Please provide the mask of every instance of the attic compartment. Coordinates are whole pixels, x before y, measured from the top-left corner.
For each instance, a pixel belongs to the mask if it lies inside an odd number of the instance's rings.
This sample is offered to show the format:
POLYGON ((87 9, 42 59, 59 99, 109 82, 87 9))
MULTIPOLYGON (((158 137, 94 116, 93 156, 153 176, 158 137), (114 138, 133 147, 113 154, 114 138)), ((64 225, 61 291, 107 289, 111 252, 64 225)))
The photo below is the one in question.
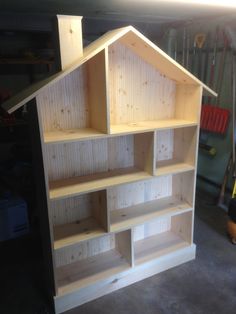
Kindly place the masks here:
MULTIPOLYGON (((116 134, 128 132, 135 132, 158 129, 196 125, 199 117, 198 103, 201 96, 201 87, 177 82, 178 78, 170 80, 167 69, 166 74, 158 69, 158 52, 150 54, 142 54, 139 49, 145 49, 140 45, 137 52, 135 46, 132 46, 132 39, 121 39, 109 46, 109 91, 110 113, 111 134, 116 134), (155 63, 151 58, 155 58, 155 63)), ((142 44, 142 40, 135 38, 136 42, 140 41, 142 44)), ((146 43, 145 50, 149 49, 146 43)))
POLYGON ((37 97, 38 108, 41 114, 44 139, 45 143, 57 142, 72 141, 89 137, 95 137, 100 136, 107 132, 106 76, 105 75, 105 51, 103 50, 73 71, 48 87, 43 90, 37 97))

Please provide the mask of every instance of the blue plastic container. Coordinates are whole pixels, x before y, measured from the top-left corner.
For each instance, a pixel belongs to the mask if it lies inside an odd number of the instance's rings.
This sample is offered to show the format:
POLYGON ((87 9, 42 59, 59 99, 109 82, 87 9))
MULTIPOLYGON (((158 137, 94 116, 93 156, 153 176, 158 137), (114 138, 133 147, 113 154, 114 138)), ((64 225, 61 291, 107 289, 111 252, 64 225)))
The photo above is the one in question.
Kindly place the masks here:
POLYGON ((5 199, 0 199, 0 241, 3 241, 21 236, 29 233, 29 225, 27 211, 27 204, 23 199, 19 198, 14 198, 10 197, 5 199))

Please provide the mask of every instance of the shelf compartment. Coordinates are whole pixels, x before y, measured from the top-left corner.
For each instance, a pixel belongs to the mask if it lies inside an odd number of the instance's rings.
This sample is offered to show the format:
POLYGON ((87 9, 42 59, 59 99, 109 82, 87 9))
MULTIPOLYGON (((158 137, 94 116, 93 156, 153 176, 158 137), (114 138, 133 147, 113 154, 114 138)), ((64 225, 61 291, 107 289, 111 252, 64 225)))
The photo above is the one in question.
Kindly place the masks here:
POLYGON ((107 189, 107 194, 108 210, 110 217, 110 230, 113 232, 124 230, 130 227, 165 216, 170 216, 189 211, 193 209, 194 185, 194 171, 187 172, 155 177, 145 181, 127 184, 115 187, 111 187, 107 189))
POLYGON ((126 168, 109 172, 101 173, 93 175, 64 179, 55 181, 50 183, 49 195, 50 199, 54 199, 65 198, 77 195, 88 192, 96 191, 112 186, 120 185, 125 183, 134 182, 147 179, 152 177, 148 173, 132 167, 133 168, 126 168))
POLYGON ((108 230, 107 204, 106 197, 106 191, 102 189, 102 191, 90 193, 70 199, 60 200, 54 201, 50 209, 51 215, 51 219, 54 224, 54 249, 56 250, 84 241, 104 235, 108 230))
POLYGON ((156 168, 155 175, 164 175, 170 173, 175 173, 189 171, 195 168, 197 137, 198 131, 197 127, 184 127, 186 128, 170 129, 160 131, 156 131, 156 137, 155 141, 156 147, 156 168))
POLYGON ((153 175, 154 169, 154 155, 153 151, 154 145, 154 133, 147 133, 143 134, 139 134, 85 141, 68 143, 64 144, 49 145, 45 153, 48 166, 49 186, 49 196, 51 199, 67 197, 78 195, 82 193, 100 190, 107 187, 146 179, 153 175))
POLYGON ((132 206, 116 210, 111 211, 110 216, 110 224, 111 222, 110 231, 112 232, 121 231, 134 226, 150 220, 155 219, 161 216, 174 215, 184 212, 190 211, 192 208, 188 203, 171 196, 172 197, 166 197, 162 199, 151 201, 145 203, 132 206))
POLYGON ((43 137, 46 143, 53 142, 62 142, 85 138, 89 136, 95 137, 101 134, 107 134, 108 130, 108 120, 106 74, 106 52, 103 50, 68 75, 43 90, 37 97, 38 110, 41 117, 43 137))
POLYGON ((127 270, 131 267, 132 263, 131 235, 131 231, 129 230, 124 232, 110 235, 105 237, 113 237, 113 245, 106 250, 100 253, 101 246, 96 245, 96 239, 82 244, 76 248, 80 253, 80 260, 73 263, 61 266, 56 268, 58 284, 58 296, 90 285, 100 280, 105 279, 127 270))
POLYGON ((154 222, 136 227, 136 230, 134 230, 134 261, 135 265, 139 265, 161 257, 168 254, 177 252, 179 250, 191 246, 192 242, 192 211, 180 214, 168 218, 164 221, 158 220, 154 222))
POLYGON ((197 125, 199 118, 199 104, 201 100, 201 88, 195 85, 179 83, 163 74, 159 69, 159 64, 151 64, 139 56, 139 52, 133 47, 127 44, 125 40, 121 39, 116 42, 109 47, 108 55, 109 71, 108 75, 109 89, 110 116, 111 134, 120 134, 128 132, 142 132, 173 127, 178 127, 188 125, 197 125))

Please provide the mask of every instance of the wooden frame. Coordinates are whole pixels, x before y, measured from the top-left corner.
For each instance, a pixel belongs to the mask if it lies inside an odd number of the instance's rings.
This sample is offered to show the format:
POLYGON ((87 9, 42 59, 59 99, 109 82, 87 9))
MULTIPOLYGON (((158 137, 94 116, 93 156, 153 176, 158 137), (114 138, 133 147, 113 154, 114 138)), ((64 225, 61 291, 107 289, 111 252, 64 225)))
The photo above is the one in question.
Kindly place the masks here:
MULTIPOLYGON (((199 126, 201 99, 203 91, 216 97, 214 92, 174 61, 133 27, 127 27, 117 30, 111 31, 84 49, 83 54, 74 64, 68 67, 72 60, 66 54, 61 72, 46 80, 38 83, 3 105, 8 112, 12 112, 35 97, 37 106, 38 134, 38 149, 41 159, 41 180, 45 189, 42 228, 47 228, 47 257, 50 261, 51 284, 54 295, 55 312, 59 313, 169 268, 195 258, 195 247, 193 239, 194 204, 199 126)), ((74 63, 80 44, 74 46, 72 57, 74 63)), ((68 32, 69 22, 65 18, 65 32, 68 32)))

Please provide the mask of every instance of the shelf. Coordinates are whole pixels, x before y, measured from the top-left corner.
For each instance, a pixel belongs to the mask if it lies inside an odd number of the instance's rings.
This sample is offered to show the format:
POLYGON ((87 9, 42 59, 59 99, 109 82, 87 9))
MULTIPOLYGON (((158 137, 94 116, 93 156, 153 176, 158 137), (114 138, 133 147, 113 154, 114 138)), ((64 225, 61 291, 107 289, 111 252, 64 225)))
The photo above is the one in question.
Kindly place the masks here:
POLYGON ((130 268, 129 264, 126 260, 117 250, 113 249, 104 253, 99 254, 81 261, 75 262, 75 263, 60 267, 57 269, 58 285, 58 295, 62 295, 70 292, 77 289, 87 286, 103 279, 108 278, 114 275, 124 271, 130 268))
POLYGON ((93 139, 98 137, 102 137, 107 136, 103 133, 91 128, 83 128, 81 129, 68 129, 55 131, 47 132, 44 133, 44 142, 47 143, 54 143, 67 142, 80 140, 89 139, 93 139))
POLYGON ((183 240, 182 238, 171 231, 166 231, 168 232, 161 233, 141 240, 134 243, 134 251, 135 265, 139 265, 168 254, 173 253, 173 258, 175 252, 191 245, 188 242, 183 240))
POLYGON ((195 121, 176 119, 168 119, 166 120, 146 121, 145 121, 134 123, 125 124, 111 125, 111 134, 118 134, 131 133, 146 132, 150 131, 167 129, 172 128, 178 128, 190 126, 197 126, 197 124, 195 121))
POLYGON ((81 221, 78 221, 74 223, 70 223, 57 226, 54 227, 54 250, 58 249, 71 245, 75 244, 79 242, 92 239, 101 236, 105 234, 105 230, 100 226, 94 218, 88 218, 90 219, 85 219, 81 221))
POLYGON ((181 173, 193 170, 196 168, 193 165, 186 163, 180 161, 176 159, 170 159, 172 160, 167 160, 159 161, 158 164, 155 174, 156 176, 160 176, 164 175, 181 173))
POLYGON ((181 201, 174 197, 167 197, 162 199, 151 201, 146 203, 111 211, 110 216, 111 225, 110 228, 111 232, 115 232, 124 230, 133 226, 144 223, 147 221, 166 215, 174 215, 185 212, 190 211, 192 208, 188 203, 181 201))
POLYGON ((141 171, 136 168, 132 167, 130 168, 126 168, 114 170, 115 171, 97 173, 97 174, 83 176, 64 179, 59 180, 50 182, 49 187, 49 195, 50 199, 54 199, 65 198, 81 194, 87 192, 97 191, 111 186, 121 185, 120 184, 133 182, 147 179, 152 177, 147 172, 141 171))

